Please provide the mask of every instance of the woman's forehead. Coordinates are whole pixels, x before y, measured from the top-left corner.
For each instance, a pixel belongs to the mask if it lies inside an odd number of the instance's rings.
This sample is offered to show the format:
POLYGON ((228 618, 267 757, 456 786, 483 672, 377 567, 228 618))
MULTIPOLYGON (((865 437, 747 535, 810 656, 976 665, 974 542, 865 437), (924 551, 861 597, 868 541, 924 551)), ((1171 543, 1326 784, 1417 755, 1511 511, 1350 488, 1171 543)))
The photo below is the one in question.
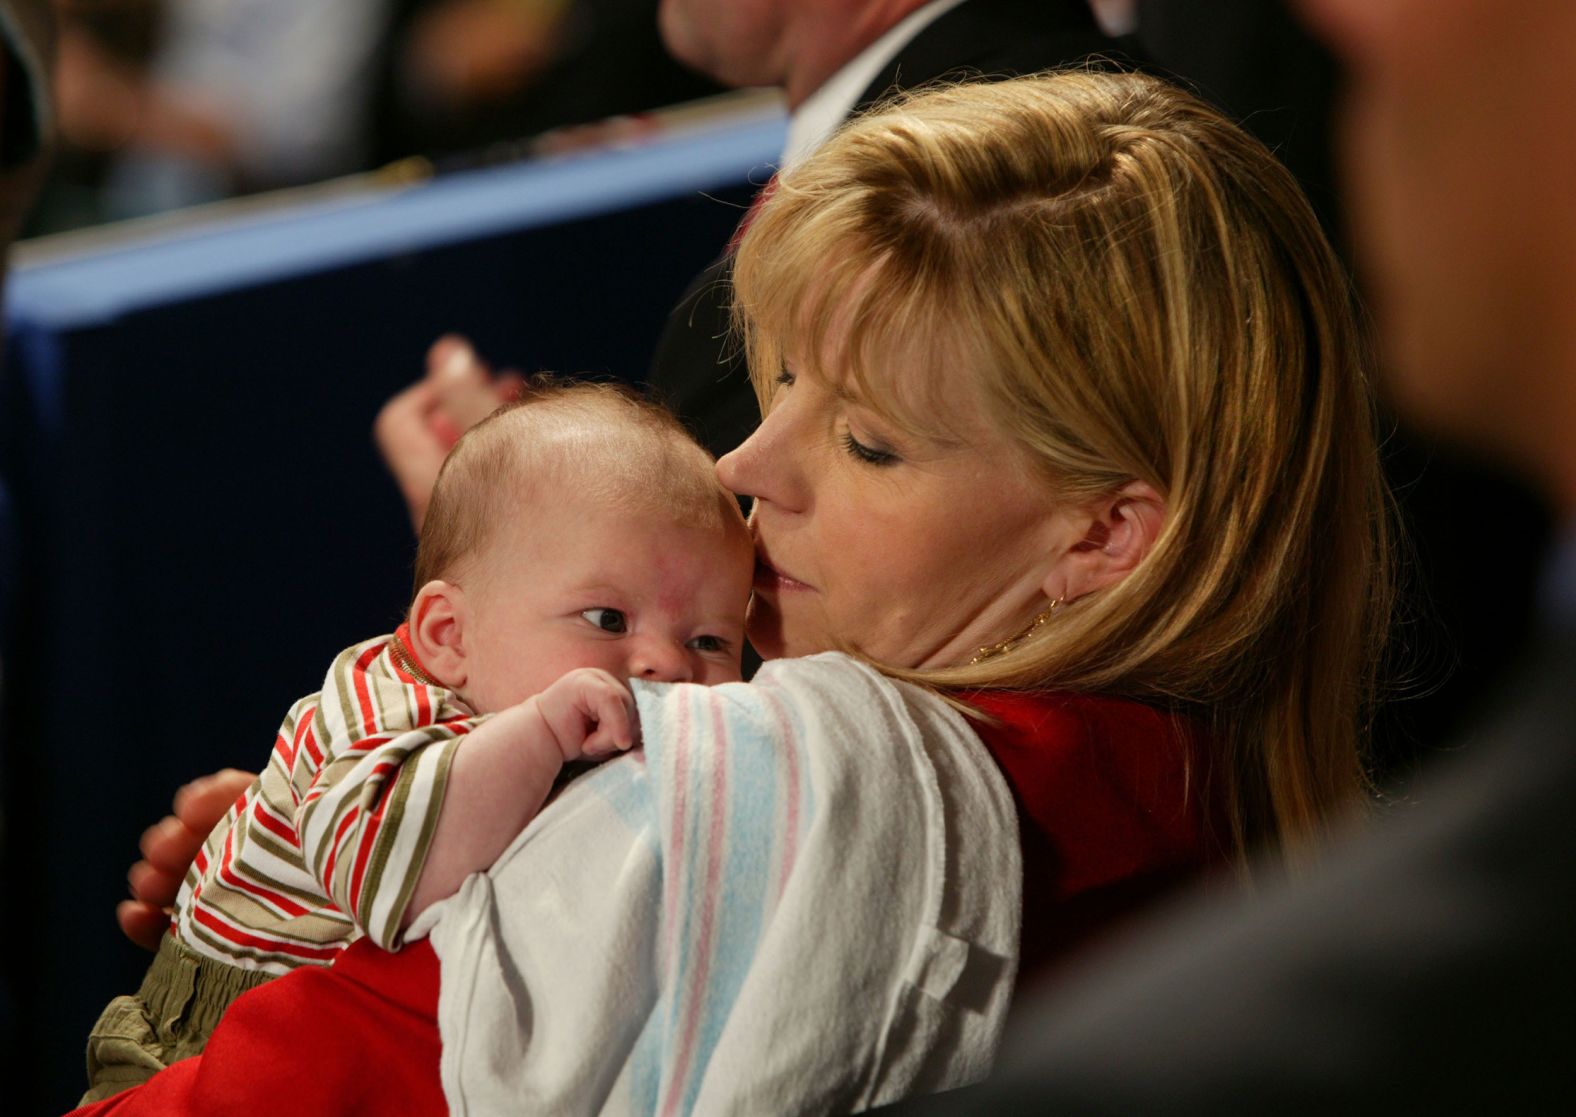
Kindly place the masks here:
POLYGON ((786 351, 786 363, 791 373, 811 376, 846 405, 871 411, 913 435, 946 445, 974 443, 991 438, 985 417, 977 363, 952 355, 953 346, 913 339, 906 343, 887 345, 844 344, 824 346, 817 360, 796 359, 791 349, 786 351))

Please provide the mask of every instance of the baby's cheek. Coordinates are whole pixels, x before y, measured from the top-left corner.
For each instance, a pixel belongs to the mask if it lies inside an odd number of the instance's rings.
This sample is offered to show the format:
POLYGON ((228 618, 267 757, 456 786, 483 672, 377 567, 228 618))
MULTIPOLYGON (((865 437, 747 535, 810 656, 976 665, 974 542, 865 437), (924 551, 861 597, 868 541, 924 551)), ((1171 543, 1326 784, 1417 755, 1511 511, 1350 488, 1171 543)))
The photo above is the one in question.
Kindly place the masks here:
POLYGON ((540 693, 570 671, 584 667, 597 667, 605 669, 617 677, 623 669, 623 664, 614 665, 606 662, 605 646, 590 645, 572 646, 545 651, 540 650, 515 665, 508 684, 517 701, 523 701, 540 693))
POLYGON ((724 663, 708 662, 702 669, 696 681, 709 686, 718 685, 723 683, 743 681, 742 668, 740 663, 736 661, 731 663, 724 663))

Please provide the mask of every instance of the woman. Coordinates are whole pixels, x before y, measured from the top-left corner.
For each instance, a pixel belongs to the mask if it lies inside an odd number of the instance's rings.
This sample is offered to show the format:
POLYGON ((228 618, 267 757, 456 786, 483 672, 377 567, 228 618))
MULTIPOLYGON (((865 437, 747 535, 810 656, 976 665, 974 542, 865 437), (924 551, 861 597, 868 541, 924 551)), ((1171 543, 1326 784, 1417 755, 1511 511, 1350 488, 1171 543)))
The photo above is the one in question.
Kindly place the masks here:
POLYGON ((1306 860, 1331 813, 1360 796, 1359 731, 1387 606, 1385 501, 1346 284, 1302 197, 1266 151, 1201 103, 1148 77, 1077 73, 916 94, 855 122, 778 182, 740 242, 735 269, 737 317, 766 416, 757 434, 717 465, 727 485, 752 499, 759 560, 750 636, 769 663, 750 686, 640 688, 646 759, 609 765, 573 785, 487 876, 472 878, 422 943, 393 956, 353 946, 332 970, 296 972, 238 1000, 206 1052, 107 1104, 167 1112, 270 1091, 287 1073, 297 1112, 388 1105, 476 1112, 530 1098, 543 1110, 832 1111, 965 1082, 987 1065, 1015 973, 1033 974, 1174 878, 1267 844, 1306 860))

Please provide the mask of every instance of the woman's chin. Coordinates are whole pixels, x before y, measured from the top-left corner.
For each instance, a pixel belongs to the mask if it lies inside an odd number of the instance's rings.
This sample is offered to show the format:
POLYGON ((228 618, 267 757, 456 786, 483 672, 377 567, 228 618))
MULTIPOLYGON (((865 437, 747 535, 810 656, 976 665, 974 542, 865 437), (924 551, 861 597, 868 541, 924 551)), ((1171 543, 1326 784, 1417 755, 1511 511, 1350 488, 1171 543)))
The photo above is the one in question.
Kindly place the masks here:
POLYGON ((745 630, 747 640, 763 661, 784 656, 781 618, 773 603, 764 598, 759 592, 751 595, 747 611, 745 630))
POLYGON ((762 660, 809 655, 828 650, 829 642, 824 639, 814 639, 790 618, 784 617, 776 602, 759 593, 752 595, 746 621, 746 637, 762 660))

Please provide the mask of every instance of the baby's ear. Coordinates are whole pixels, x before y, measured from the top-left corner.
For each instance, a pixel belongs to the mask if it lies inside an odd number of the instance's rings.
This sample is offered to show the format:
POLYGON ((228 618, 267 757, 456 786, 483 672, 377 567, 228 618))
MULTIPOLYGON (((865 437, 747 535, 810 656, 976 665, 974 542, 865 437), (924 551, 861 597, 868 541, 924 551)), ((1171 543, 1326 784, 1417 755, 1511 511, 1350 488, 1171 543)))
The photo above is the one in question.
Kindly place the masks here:
POLYGON ((408 628, 413 652, 424 669, 438 682, 450 689, 460 689, 467 681, 465 642, 466 604, 462 588, 441 580, 432 580, 420 588, 410 609, 408 628))

